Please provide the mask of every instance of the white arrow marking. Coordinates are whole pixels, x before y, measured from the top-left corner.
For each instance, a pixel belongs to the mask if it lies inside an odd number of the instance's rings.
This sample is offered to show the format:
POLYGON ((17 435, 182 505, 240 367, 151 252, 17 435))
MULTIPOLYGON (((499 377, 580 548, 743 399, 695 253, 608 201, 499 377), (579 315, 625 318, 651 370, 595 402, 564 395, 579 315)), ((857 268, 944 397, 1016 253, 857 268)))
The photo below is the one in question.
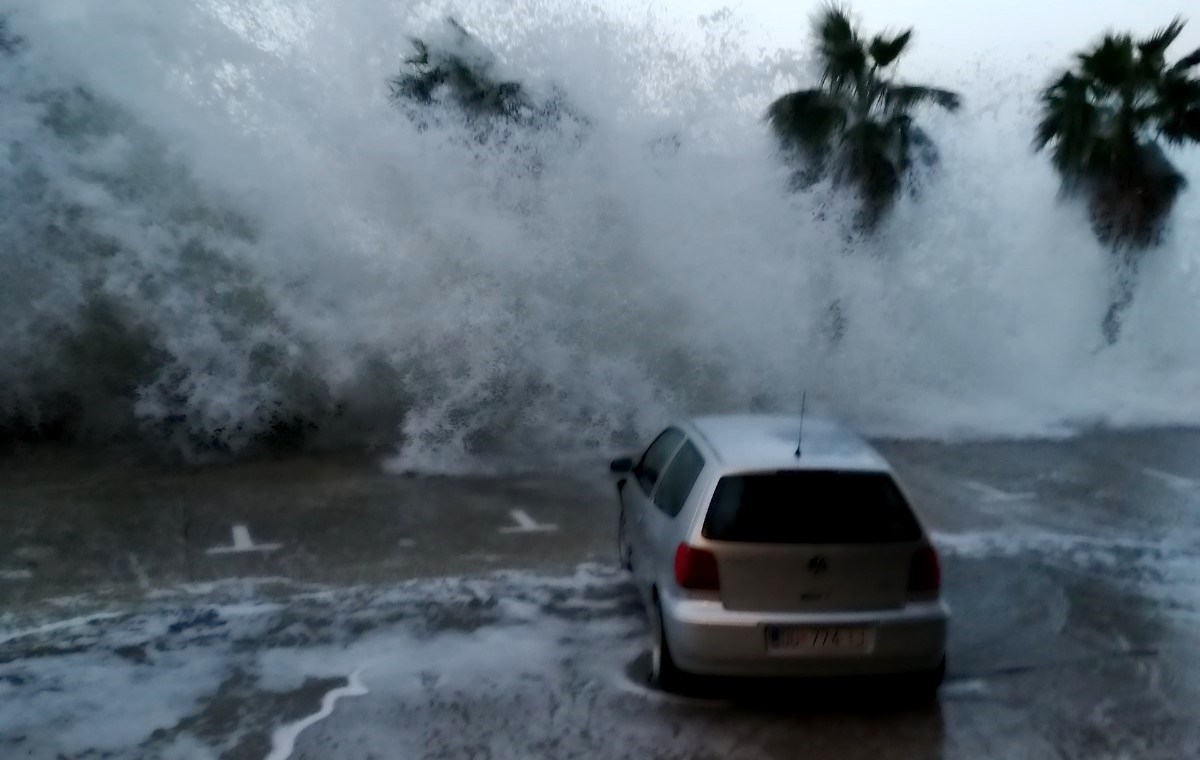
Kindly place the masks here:
POLYGON ((523 533, 552 532, 557 531, 557 525, 551 524, 542 524, 538 523, 523 510, 511 510, 510 514, 514 521, 518 525, 501 528, 499 532, 508 534, 523 533))
POLYGON ((128 558, 133 574, 140 588, 143 592, 147 592, 151 590, 151 586, 149 577, 133 552, 129 552, 128 558))
POLYGON ((271 552, 281 548, 282 544, 276 543, 255 544, 246 525, 238 524, 232 527, 232 545, 213 547, 206 550, 208 555, 254 552, 271 552))
POLYGON ((27 580, 33 578, 33 573, 28 570, 22 569, 20 570, 0 570, 0 580, 12 581, 23 580, 27 580))

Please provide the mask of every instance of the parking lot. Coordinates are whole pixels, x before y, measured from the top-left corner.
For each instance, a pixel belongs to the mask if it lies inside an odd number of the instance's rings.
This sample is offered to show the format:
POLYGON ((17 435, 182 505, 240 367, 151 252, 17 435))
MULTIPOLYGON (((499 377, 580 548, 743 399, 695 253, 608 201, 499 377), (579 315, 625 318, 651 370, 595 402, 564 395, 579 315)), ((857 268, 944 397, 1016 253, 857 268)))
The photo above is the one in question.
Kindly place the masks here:
POLYGON ((645 628, 632 589, 614 565, 615 505, 602 462, 581 473, 435 478, 388 475, 367 458, 326 456, 187 470, 160 468, 67 452, 36 451, 9 458, 0 468, 0 751, 4 758, 163 757, 197 758, 614 757, 1180 758, 1200 754, 1200 516, 1200 433, 1181 430, 1092 434, 1068 441, 949 444, 881 442, 927 518, 943 556, 952 621, 949 678, 935 707, 874 699, 871 685, 782 684, 768 690, 737 688, 685 699, 660 694, 644 686, 645 628))

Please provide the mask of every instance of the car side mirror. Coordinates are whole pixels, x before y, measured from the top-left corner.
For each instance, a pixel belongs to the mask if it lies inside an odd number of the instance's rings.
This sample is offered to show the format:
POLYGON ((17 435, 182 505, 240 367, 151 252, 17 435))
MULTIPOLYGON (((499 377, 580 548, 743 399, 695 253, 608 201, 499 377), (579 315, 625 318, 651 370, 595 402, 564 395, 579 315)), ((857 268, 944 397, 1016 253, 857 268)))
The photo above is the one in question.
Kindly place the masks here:
POLYGON ((634 465, 632 458, 626 457, 615 459, 610 463, 610 472, 614 474, 627 474, 633 471, 634 465))

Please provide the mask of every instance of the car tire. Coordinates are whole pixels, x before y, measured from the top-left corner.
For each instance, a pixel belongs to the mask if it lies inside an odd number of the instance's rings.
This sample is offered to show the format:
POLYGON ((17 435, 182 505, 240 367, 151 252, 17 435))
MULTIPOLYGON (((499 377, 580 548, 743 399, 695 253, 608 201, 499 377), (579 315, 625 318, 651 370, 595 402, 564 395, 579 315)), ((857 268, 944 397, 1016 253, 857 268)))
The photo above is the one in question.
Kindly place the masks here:
POLYGON ((656 598, 654 602, 653 617, 651 621, 652 633, 650 673, 651 682, 662 691, 678 693, 684 690, 688 684, 688 674, 678 668, 671 653, 660 604, 656 598))
POLYGON ((945 680, 946 668, 946 660, 944 656, 938 665, 914 676, 913 681, 913 692, 920 701, 928 703, 936 701, 939 689, 945 680))
POLYGON ((618 560, 621 567, 628 571, 632 571, 632 545, 629 540, 626 516, 624 508, 620 510, 617 540, 618 560))

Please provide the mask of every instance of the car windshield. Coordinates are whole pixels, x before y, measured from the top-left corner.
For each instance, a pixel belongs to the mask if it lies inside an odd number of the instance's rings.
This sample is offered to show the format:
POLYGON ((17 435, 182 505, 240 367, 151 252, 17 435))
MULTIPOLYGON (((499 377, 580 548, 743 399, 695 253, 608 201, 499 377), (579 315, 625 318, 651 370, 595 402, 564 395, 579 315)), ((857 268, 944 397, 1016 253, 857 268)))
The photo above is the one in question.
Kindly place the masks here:
POLYGON ((865 543, 910 542, 920 539, 921 530, 899 489, 888 474, 841 471, 779 471, 781 472, 726 476, 719 481, 705 521, 704 535, 711 540, 768 543, 865 543))

